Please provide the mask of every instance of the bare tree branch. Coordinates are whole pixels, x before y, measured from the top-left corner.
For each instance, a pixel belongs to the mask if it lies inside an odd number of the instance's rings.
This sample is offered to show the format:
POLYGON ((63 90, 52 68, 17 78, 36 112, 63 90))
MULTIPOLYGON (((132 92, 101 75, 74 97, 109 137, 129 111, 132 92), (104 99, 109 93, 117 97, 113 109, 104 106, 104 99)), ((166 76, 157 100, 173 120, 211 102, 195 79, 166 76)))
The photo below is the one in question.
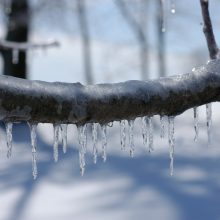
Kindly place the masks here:
POLYGON ((50 47, 56 47, 60 46, 60 44, 59 42, 55 40, 51 40, 46 42, 39 43, 21 42, 14 42, 10 41, 0 40, 0 49, 14 50, 25 51, 29 50, 30 49, 44 49, 50 47))
POLYGON ((219 51, 215 38, 212 26, 212 24, 209 12, 209 1, 207 0, 200 0, 200 3, 202 11, 203 23, 204 21, 203 27, 203 31, 205 35, 207 43, 208 48, 209 50, 209 54, 211 59, 216 59, 219 52, 219 51))
POLYGON ((94 83, 92 71, 92 63, 91 46, 89 30, 87 18, 86 1, 84 0, 77 0, 77 10, 80 29, 82 41, 83 57, 84 61, 85 75, 87 84, 92 84, 94 83))
POLYGON ((197 69, 191 73, 169 77, 151 81, 128 81, 123 83, 91 85, 85 86, 79 83, 58 83, 60 82, 51 83, 39 81, 33 81, 4 76, 0 76, 0 119, 7 121, 25 121, 55 123, 71 123, 82 124, 92 122, 105 123, 116 120, 129 119, 146 115, 151 116, 156 114, 163 115, 176 115, 181 113, 190 108, 212 102, 216 101, 220 101, 220 60, 213 60, 208 64, 197 69))
MULTIPOLYGON (((130 26, 133 30, 136 35, 140 45, 140 55, 141 67, 140 72, 141 70, 141 76, 143 80, 147 79, 149 76, 148 70, 149 70, 148 66, 149 66, 148 60, 148 56, 147 49, 148 51, 147 39, 146 35, 142 26, 138 23, 134 17, 129 11, 126 4, 123 0, 114 0, 114 1, 121 13, 124 17, 130 26)), ((143 2, 143 7, 146 7, 147 2, 143 2)), ((142 18, 143 20, 143 16, 142 14, 142 18)), ((145 16, 146 18, 146 13, 145 16)))

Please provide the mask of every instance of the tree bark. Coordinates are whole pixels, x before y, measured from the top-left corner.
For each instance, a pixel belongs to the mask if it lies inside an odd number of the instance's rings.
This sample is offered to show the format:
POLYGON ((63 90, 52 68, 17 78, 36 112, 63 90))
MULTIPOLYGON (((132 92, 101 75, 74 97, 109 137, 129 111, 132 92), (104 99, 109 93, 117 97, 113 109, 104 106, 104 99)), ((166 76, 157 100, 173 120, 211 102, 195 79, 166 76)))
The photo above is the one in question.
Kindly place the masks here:
POLYGON ((220 101, 220 60, 215 60, 199 68, 191 73, 149 81, 129 81, 121 83, 92 85, 84 86, 79 83, 50 83, 39 81, 33 81, 3 76, 0 77, 0 119, 7 121, 22 121, 52 123, 68 123, 83 124, 93 122, 101 123, 102 124, 117 120, 127 119, 127 120, 142 116, 163 115, 174 116, 180 114, 186 110, 193 107, 216 101, 220 101))
MULTIPOLYGON (((21 42, 27 42, 28 40, 29 24, 30 20, 29 9, 28 1, 26 0, 12 0, 11 4, 11 8, 9 13, 8 16, 8 27, 6 37, 6 41, 21 42)), ((27 78, 27 72, 26 55, 26 51, 18 51, 11 49, 2 49, 3 60, 4 60, 3 74, 17 77, 22 78, 27 78), (18 58, 17 62, 13 62, 13 52, 18 54, 18 58)))

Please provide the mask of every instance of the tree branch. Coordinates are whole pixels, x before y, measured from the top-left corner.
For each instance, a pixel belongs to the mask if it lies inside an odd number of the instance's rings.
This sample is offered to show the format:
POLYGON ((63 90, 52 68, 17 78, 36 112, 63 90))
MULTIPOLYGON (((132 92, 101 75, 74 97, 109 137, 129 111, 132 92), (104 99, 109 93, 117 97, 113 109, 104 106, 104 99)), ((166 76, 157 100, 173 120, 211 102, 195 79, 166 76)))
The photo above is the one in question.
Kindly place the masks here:
POLYGON ((0 48, 3 49, 12 50, 16 50, 25 51, 31 49, 38 49, 38 48, 42 49, 50 47, 56 47, 60 46, 60 43, 57 41, 53 40, 46 42, 38 43, 18 42, 14 42, 10 41, 0 40, 0 48))
POLYGON ((200 0, 200 3, 202 11, 203 23, 204 21, 203 27, 203 31, 205 35, 207 44, 209 50, 209 54, 211 59, 216 59, 218 55, 219 51, 215 38, 212 26, 212 24, 209 12, 209 1, 207 0, 200 0))
POLYGON ((4 76, 0 76, 0 119, 7 121, 24 121, 50 123, 71 123, 82 124, 92 122, 105 123, 116 120, 129 119, 147 115, 150 116, 157 114, 162 115, 177 115, 192 107, 197 106, 216 101, 220 101, 220 60, 215 60, 206 65, 199 68, 191 73, 169 77, 151 81, 129 81, 122 83, 90 85, 84 86, 79 83, 58 83, 60 82, 51 83, 39 81, 33 81, 4 76))

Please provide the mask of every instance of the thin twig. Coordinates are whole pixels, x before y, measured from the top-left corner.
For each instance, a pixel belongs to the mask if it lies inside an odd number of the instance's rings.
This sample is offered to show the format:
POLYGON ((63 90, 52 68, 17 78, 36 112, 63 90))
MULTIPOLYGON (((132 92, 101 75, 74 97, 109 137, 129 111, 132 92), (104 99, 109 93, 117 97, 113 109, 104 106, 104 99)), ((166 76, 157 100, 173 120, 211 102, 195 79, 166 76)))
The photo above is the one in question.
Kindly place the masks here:
POLYGON ((209 12, 209 1, 207 0, 200 0, 201 7, 202 11, 203 23, 204 21, 203 27, 203 31, 205 35, 207 43, 208 48, 209 50, 209 54, 211 59, 216 59, 218 55, 219 51, 219 49, 216 42, 212 26, 212 24, 209 12))

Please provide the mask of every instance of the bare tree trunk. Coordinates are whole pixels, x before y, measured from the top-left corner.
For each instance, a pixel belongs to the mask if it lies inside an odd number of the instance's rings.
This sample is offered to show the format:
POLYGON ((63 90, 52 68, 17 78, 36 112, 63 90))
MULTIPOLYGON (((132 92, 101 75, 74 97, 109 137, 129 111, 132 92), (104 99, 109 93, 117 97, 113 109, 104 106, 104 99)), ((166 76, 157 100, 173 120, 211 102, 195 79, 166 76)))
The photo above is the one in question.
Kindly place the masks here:
POLYGON ((141 79, 143 80, 147 80, 149 77, 149 64, 148 49, 146 32, 147 20, 146 15, 147 17, 147 5, 148 1, 146 0, 141 0, 140 3, 140 27, 142 30, 144 36, 141 35, 143 34, 139 34, 140 53, 141 71, 141 79))
POLYGON ((158 13, 156 15, 156 22, 158 41, 157 43, 158 47, 158 77, 162 77, 166 76, 166 68, 165 51, 165 34, 164 13, 163 4, 163 0, 157 0, 157 11, 158 13))
MULTIPOLYGON (((12 0, 10 10, 8 14, 8 27, 6 37, 6 41, 21 42, 27 42, 28 40, 29 25, 30 19, 28 0, 12 0)), ((27 70, 26 55, 26 51, 22 51, 10 49, 2 49, 3 60, 4 60, 3 74, 8 75, 9 75, 21 78, 27 78, 27 70), (18 57, 13 61, 13 55, 18 57)))
MULTIPOLYGON (((132 14, 131 14, 127 8, 126 3, 122 0, 115 0, 115 2, 119 9, 121 13, 124 17, 125 19, 133 30, 135 35, 136 35, 139 45, 140 67, 140 71, 142 80, 146 80, 149 76, 149 72, 148 69, 149 65, 148 58, 148 48, 146 36, 145 31, 146 17, 145 10, 140 14, 141 18, 139 22, 138 23, 132 14)), ((147 1, 143 0, 143 2, 141 2, 142 6, 145 8, 147 1)))
POLYGON ((86 4, 85 0, 77 0, 77 7, 80 30, 81 34, 83 51, 84 67, 86 82, 88 84, 93 84, 94 82, 92 75, 92 70, 91 51, 90 38, 88 24, 87 19, 86 4))

